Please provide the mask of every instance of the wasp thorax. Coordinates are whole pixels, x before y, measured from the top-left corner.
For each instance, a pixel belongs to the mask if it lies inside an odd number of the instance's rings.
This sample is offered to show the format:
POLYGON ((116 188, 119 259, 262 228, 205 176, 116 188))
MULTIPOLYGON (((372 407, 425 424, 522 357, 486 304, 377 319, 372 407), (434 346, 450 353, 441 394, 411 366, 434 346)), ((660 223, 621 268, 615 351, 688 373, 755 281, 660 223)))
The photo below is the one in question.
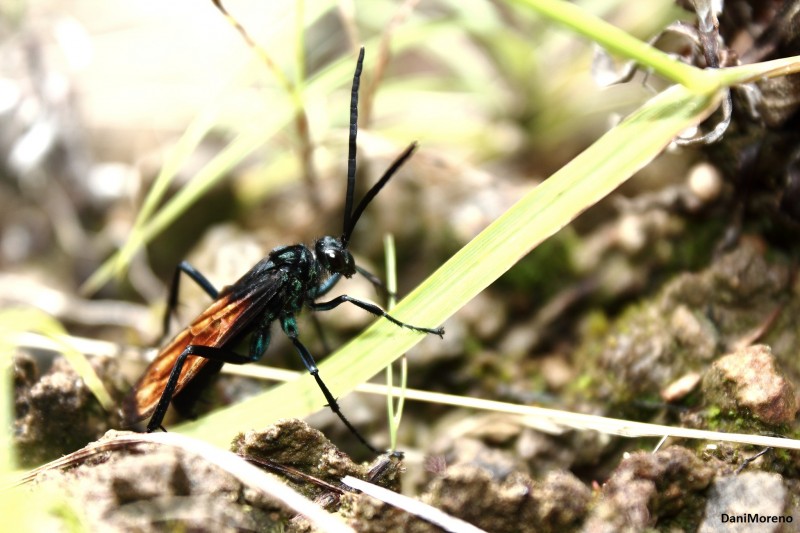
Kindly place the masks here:
POLYGON ((340 240, 330 236, 326 236, 315 242, 315 254, 318 262, 329 272, 341 274, 348 278, 356 273, 355 262, 352 256, 340 240))

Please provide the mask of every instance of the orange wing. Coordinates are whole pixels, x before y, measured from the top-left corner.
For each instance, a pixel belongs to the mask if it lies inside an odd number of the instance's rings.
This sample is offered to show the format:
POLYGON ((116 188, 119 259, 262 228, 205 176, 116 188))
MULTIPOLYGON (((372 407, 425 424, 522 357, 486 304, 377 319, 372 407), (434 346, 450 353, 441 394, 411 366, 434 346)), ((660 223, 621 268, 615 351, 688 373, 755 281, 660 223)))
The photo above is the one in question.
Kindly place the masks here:
MULTIPOLYGON (((253 316, 254 307, 259 308, 251 298, 234 299, 228 294, 215 301, 185 329, 176 336, 157 356, 151 363, 123 404, 123 411, 126 422, 132 424, 149 416, 154 410, 165 388, 172 370, 179 356, 189 344, 213 347, 222 346, 249 324, 250 320, 243 315, 253 316)), ((189 355, 182 367, 175 392, 176 396, 198 373, 210 360, 200 356, 189 355)))

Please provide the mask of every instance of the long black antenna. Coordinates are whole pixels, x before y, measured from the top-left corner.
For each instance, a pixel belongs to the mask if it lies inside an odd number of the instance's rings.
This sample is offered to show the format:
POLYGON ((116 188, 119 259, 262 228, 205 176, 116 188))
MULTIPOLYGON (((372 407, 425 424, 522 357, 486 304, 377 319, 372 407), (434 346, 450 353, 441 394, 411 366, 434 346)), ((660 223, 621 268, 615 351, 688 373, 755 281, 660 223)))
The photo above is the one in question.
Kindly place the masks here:
POLYGON ((354 211, 351 218, 351 222, 345 233, 342 237, 342 242, 345 247, 359 218, 368 205, 396 172, 412 155, 418 145, 416 141, 410 144, 394 161, 379 180, 365 195, 354 211))
POLYGON ((363 45, 360 50, 354 75, 351 94, 349 132, 348 153, 347 186, 346 199, 343 224, 343 236, 342 240, 345 246, 354 225, 351 220, 355 185, 356 171, 357 146, 356 142, 358 123, 358 103, 360 80, 362 70, 365 51, 363 45))

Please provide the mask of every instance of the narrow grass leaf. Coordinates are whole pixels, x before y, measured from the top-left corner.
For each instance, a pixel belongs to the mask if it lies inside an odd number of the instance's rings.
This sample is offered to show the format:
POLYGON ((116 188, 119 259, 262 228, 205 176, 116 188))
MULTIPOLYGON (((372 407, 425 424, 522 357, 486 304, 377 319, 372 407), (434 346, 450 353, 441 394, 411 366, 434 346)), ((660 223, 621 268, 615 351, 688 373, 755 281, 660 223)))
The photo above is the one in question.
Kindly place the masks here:
POLYGON ((706 70, 702 70, 683 63, 663 52, 636 38, 576 5, 562 0, 508 0, 509 3, 519 5, 535 11, 551 20, 561 24, 601 46, 611 53, 634 60, 639 64, 649 68, 668 79, 680 83, 698 93, 712 93, 720 87, 719 82, 706 70))
POLYGON ((727 86, 754 82, 764 78, 771 78, 783 76, 794 73, 800 72, 800 56, 792 56, 763 62, 743 65, 710 71, 714 75, 718 77, 721 83, 727 86))

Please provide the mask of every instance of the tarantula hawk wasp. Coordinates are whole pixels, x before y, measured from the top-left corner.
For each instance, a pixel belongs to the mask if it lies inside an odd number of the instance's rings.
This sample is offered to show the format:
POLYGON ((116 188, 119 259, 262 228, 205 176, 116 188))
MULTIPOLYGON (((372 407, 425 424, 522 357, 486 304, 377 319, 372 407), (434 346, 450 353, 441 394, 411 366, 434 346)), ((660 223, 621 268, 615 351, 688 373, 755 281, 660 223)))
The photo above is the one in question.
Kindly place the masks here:
POLYGON ((380 453, 355 428, 342 413, 335 398, 321 379, 314 358, 299 339, 295 316, 304 306, 314 311, 328 311, 344 303, 350 303, 374 315, 385 318, 398 326, 443 337, 443 328, 424 328, 401 322, 376 305, 345 295, 323 302, 316 301, 330 291, 342 276, 349 278, 358 272, 376 285, 380 284, 378 278, 356 265, 348 247, 351 235, 358 220, 368 205, 396 172, 411 156, 416 148, 416 142, 409 145, 394 161, 353 210, 356 169, 356 144, 359 88, 364 56, 363 46, 358 57, 351 92, 346 199, 341 237, 325 236, 315 242, 313 249, 301 244, 277 247, 233 284, 219 291, 198 271, 184 261, 175 270, 164 320, 164 331, 168 329, 169 320, 176 305, 181 273, 186 274, 214 299, 213 303, 161 350, 124 402, 123 409, 126 421, 132 424, 151 416, 146 430, 163 429, 162 422, 171 400, 188 386, 208 364, 213 366, 205 371, 218 370, 224 363, 245 364, 260 359, 270 344, 270 325, 277 321, 294 346, 308 372, 312 375, 332 410, 358 439, 373 452, 380 453), (248 355, 235 354, 232 350, 246 335, 252 335, 248 355))

